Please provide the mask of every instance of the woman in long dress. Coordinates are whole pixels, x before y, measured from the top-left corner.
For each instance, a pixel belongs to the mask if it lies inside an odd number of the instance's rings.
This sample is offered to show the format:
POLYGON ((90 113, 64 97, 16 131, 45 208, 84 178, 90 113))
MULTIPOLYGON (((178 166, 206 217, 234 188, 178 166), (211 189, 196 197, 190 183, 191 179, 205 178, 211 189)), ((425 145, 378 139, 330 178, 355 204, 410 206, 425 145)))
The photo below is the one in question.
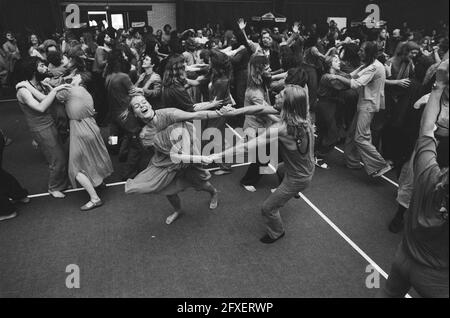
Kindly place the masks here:
POLYGON ((93 98, 83 85, 84 80, 79 73, 72 78, 72 89, 60 92, 57 97, 60 101, 65 102, 66 111, 70 122, 70 147, 68 171, 71 184, 75 188, 78 182, 88 193, 91 200, 81 207, 81 211, 87 211, 103 205, 103 201, 99 197, 95 188, 102 185, 105 178, 112 174, 113 169, 111 161, 99 129, 94 118, 95 114, 93 98))
MULTIPOLYGON (((112 174, 113 170, 112 163, 101 135, 98 127, 94 118, 95 114, 93 98, 82 84, 86 81, 88 76, 86 72, 73 76, 71 84, 71 88, 62 90, 58 92, 56 98, 61 102, 65 104, 65 108, 70 122, 70 144, 68 169, 69 179, 73 188, 76 188, 78 183, 87 191, 91 200, 81 207, 81 211, 88 211, 103 205, 103 201, 99 197, 97 193, 96 188, 102 185, 105 178, 112 174)), ((35 97, 42 97, 41 93, 31 87, 27 87, 35 97)))
POLYGON ((166 220, 166 224, 170 224, 179 217, 182 212, 181 201, 178 194, 186 189, 191 187, 199 191, 207 191, 211 196, 209 208, 214 209, 218 207, 218 195, 217 191, 208 180, 212 177, 207 170, 202 169, 200 164, 207 164, 211 163, 208 157, 201 156, 196 143, 195 132, 193 125, 188 121, 210 119, 229 116, 236 116, 241 114, 265 112, 278 113, 275 109, 269 107, 255 106, 237 110, 232 109, 217 111, 209 111, 187 112, 173 108, 153 109, 144 96, 134 96, 130 102, 135 115, 144 121, 146 125, 141 136, 146 146, 153 146, 155 153, 148 167, 133 179, 128 180, 124 188, 127 194, 137 193, 144 194, 155 193, 165 195, 175 210, 166 220))

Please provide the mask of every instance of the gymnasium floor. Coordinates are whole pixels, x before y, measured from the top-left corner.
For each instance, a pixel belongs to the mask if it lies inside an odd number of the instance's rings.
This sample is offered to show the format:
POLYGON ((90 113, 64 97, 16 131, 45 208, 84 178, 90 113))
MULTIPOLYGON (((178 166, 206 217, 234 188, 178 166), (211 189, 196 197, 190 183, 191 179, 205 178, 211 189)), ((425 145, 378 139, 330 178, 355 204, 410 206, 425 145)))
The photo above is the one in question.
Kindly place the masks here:
MULTIPOLYGON (((212 182, 220 191, 219 207, 213 211, 208 210, 208 195, 189 190, 181 195, 187 214, 169 226, 163 222, 172 209, 164 197, 153 195, 125 195, 123 186, 115 174, 106 181, 111 185, 100 194, 106 205, 85 214, 78 209, 89 199, 84 191, 70 192, 65 200, 53 199, 46 195, 47 170, 43 156, 32 148, 30 135, 16 102, 0 103, 0 126, 14 142, 4 150, 4 168, 17 177, 33 196, 30 204, 19 206, 19 218, 0 223, 0 297, 280 297, 374 297, 378 289, 366 288, 367 266, 371 265, 379 271, 382 287, 402 236, 389 233, 387 226, 396 209, 396 193, 395 176, 391 172, 385 179, 371 180, 363 170, 355 171, 345 168, 343 155, 337 149, 332 153, 329 170, 317 169, 312 184, 299 199, 292 199, 281 211, 286 229, 286 237, 271 245, 260 244, 259 239, 264 233, 264 225, 260 213, 261 204, 276 184, 275 175, 266 175, 254 193, 249 193, 239 186, 239 179, 245 172, 246 166, 236 167, 230 176, 213 176, 212 182), (80 269, 80 289, 66 288, 66 266, 76 264, 80 269)), ((117 159, 112 157, 116 167, 117 159)))

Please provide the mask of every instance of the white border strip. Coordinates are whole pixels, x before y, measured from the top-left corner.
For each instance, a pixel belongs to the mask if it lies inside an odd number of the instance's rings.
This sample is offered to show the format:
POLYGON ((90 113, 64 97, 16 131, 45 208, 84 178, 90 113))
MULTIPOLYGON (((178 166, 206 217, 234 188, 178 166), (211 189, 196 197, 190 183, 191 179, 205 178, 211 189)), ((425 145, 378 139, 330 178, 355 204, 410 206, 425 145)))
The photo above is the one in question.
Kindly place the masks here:
MULTIPOLYGON (((28 198, 37 198, 41 197, 50 196, 50 194, 48 193, 41 193, 39 194, 29 195, 28 198)), ((117 182, 115 183, 107 184, 106 187, 112 187, 124 185, 127 183, 125 182, 117 182)), ((75 192, 84 191, 84 188, 75 188, 77 189, 72 189, 64 191, 64 193, 71 193, 75 192)), ((238 164, 232 165, 233 168, 238 167, 250 165, 252 163, 240 163, 242 164, 238 164)), ((222 169, 220 167, 215 167, 217 168, 206 169, 210 172, 215 171, 222 169)))
MULTIPOLYGON (((383 175, 380 177, 382 178, 393 185, 398 188, 399 186, 399 184, 395 182, 383 175)), ((344 151, 341 149, 337 147, 334 147, 335 149, 343 154, 344 154, 344 151)), ((361 161, 360 163, 363 165, 364 165, 361 161)))

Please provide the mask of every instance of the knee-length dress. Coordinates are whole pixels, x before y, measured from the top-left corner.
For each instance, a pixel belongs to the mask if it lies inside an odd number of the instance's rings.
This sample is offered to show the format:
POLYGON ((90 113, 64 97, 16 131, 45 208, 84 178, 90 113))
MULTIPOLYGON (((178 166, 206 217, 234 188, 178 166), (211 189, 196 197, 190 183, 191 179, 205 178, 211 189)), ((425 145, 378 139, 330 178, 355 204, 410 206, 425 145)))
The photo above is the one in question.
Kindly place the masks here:
POLYGON ((73 187, 77 186, 76 175, 79 173, 86 175, 91 181, 94 187, 101 185, 104 179, 113 173, 113 167, 106 146, 100 133, 100 130, 94 118, 95 114, 93 99, 89 93, 84 87, 78 86, 58 94, 58 99, 64 101, 67 114, 70 121, 70 145, 68 171, 70 181, 73 187))

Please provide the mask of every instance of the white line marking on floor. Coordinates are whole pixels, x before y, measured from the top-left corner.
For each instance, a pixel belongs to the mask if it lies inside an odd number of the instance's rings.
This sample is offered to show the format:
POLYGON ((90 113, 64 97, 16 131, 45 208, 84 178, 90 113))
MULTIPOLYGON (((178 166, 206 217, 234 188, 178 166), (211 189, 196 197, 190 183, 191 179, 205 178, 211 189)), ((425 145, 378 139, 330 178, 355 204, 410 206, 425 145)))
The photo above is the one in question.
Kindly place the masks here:
MULTIPOLYGON (((48 193, 43 193, 39 194, 29 195, 28 198, 37 198, 41 197, 50 196, 50 194, 48 193)), ((118 186, 125 185, 126 182, 117 182, 115 183, 107 184, 106 187, 113 187, 118 186)), ((64 191, 64 193, 71 193, 75 192, 84 191, 84 188, 75 188, 77 189, 72 189, 64 191)), ((242 164, 238 164, 232 165, 232 168, 250 165, 252 163, 240 163, 242 164)), ((215 167, 217 168, 206 169, 210 172, 220 170, 220 167, 215 167)))
MULTIPOLYGON (((321 211, 303 194, 299 192, 300 197, 331 227, 356 251, 375 269, 386 279, 388 278, 388 274, 375 262, 355 243, 338 227, 321 211)), ((268 166, 276 172, 276 169, 270 164, 268 166)), ((411 298, 408 293, 405 297, 411 298)))
MULTIPOLYGON (((388 178, 386 176, 382 175, 381 178, 382 178, 386 181, 390 183, 398 188, 399 186, 399 184, 388 178)), ((345 152, 341 149, 337 147, 334 147, 336 150, 342 153, 343 153, 345 152)), ((363 165, 364 165, 361 161, 360 163, 363 165)))
MULTIPOLYGON (((388 278, 388 274, 376 263, 355 243, 341 230, 322 212, 305 196, 301 193, 299 193, 300 197, 332 228, 356 251, 370 264, 386 279, 388 278)), ((33 198, 47 196, 50 194, 48 193, 44 193, 42 194, 32 195, 28 198, 33 198)), ((108 184, 107 187, 111 187, 125 184, 125 182, 117 182, 119 183, 108 184)), ((238 138, 243 139, 232 127, 226 124, 238 138)), ((65 191, 67 193, 71 192, 75 192, 85 190, 82 188, 65 191)), ((243 166, 251 164, 249 163, 240 164, 234 165, 231 167, 243 166)), ((276 173, 276 169, 269 163, 269 167, 276 173)), ((210 171, 218 170, 220 168, 213 168, 207 170, 210 171)), ((412 298, 408 293, 405 298, 412 298)), ((343 151, 336 147, 335 148, 339 151, 343 153, 343 151)), ((388 179, 391 183, 395 184, 393 181, 388 179)))
MULTIPOLYGON (((355 243, 341 230, 321 211, 304 195, 302 193, 298 193, 304 201, 330 226, 349 244, 351 245, 353 249, 357 251, 364 259, 386 279, 388 278, 388 274, 374 261, 355 243)), ((412 298, 408 293, 405 298, 412 298)))

